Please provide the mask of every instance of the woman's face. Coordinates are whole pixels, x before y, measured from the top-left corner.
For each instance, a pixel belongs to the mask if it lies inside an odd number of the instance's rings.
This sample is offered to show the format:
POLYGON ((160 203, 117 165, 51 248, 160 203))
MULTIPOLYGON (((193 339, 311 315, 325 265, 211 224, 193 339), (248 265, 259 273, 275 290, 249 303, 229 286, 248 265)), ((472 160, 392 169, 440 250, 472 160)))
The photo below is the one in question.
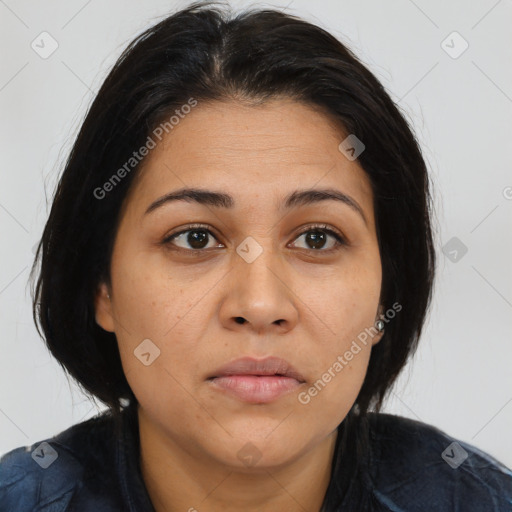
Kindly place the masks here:
POLYGON ((150 151, 125 203, 112 255, 110 300, 105 285, 100 286, 96 300, 96 319, 103 328, 116 333, 125 375, 140 405, 139 415, 169 442, 197 458, 240 468, 277 466, 297 459, 331 436, 351 408, 364 381, 371 350, 381 335, 369 336, 364 344, 357 336, 375 325, 381 288, 381 266, 369 180, 357 161, 351 161, 337 148, 347 136, 323 114, 292 100, 276 100, 254 108, 236 103, 199 103, 150 151), (285 359, 302 377, 222 377, 221 367, 244 356, 258 360, 271 356, 285 359), (230 196, 228 201, 184 200, 155 201, 184 187, 230 196), (348 197, 346 201, 299 194, 326 189, 348 197), (330 231, 339 234, 345 242, 340 243, 330 231))

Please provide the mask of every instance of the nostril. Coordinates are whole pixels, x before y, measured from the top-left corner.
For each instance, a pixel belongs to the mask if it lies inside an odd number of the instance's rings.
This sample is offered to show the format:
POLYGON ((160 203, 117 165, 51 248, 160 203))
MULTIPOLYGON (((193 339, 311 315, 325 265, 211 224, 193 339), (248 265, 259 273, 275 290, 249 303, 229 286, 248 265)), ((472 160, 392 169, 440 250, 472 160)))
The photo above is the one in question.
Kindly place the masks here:
POLYGON ((242 317, 236 317, 235 320, 237 323, 241 324, 245 323, 245 319, 242 317))

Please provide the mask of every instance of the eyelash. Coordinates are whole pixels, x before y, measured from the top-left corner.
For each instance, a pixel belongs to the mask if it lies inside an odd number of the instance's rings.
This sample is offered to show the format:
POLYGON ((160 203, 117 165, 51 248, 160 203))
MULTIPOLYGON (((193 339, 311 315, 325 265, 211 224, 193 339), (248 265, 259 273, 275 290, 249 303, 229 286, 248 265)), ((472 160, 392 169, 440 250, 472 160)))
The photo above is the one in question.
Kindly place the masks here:
MULTIPOLYGON (((315 224, 307 226, 307 227, 297 235, 296 239, 305 234, 312 231, 321 231, 333 237, 336 241, 336 245, 330 249, 325 250, 321 249, 302 249, 309 252, 320 253, 325 253, 329 254, 339 250, 344 246, 348 245, 346 239, 341 234, 324 224, 315 224)), ((204 231, 208 233, 213 237, 216 238, 214 234, 208 229, 208 226, 199 224, 195 224, 189 226, 185 229, 170 235, 164 238, 161 245, 169 246, 174 239, 181 235, 189 232, 190 231, 204 231)), ((209 249, 184 249, 180 247, 174 246, 173 250, 191 253, 201 254, 209 249)))

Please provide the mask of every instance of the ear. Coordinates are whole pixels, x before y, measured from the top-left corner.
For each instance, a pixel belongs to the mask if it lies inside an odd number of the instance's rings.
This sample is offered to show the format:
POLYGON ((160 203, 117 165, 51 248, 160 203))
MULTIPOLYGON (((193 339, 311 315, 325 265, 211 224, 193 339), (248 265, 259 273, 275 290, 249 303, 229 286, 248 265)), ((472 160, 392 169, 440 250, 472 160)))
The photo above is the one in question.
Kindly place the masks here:
POLYGON ((381 331, 372 338, 372 346, 376 345, 381 339, 384 333, 384 331, 381 331))
POLYGON ((103 281, 98 286, 94 300, 95 316, 96 323, 105 330, 110 332, 114 332, 114 320, 112 310, 112 306, 111 297, 109 297, 110 292, 107 286, 103 281))
MULTIPOLYGON (((372 339, 372 346, 376 345, 382 338, 384 334, 385 330, 384 326, 384 330, 377 333, 372 339)), ((379 305, 378 313, 377 314, 376 318, 376 322, 384 316, 384 309, 382 305, 379 305)), ((384 325, 385 327, 385 322, 384 325)))

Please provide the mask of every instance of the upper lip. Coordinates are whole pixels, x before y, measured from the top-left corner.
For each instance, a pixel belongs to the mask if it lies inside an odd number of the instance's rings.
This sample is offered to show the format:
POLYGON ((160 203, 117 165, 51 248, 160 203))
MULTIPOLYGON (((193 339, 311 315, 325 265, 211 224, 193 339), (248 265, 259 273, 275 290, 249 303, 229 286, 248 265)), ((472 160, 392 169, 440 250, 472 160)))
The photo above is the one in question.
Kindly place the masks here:
POLYGON ((304 377, 287 361, 281 358, 272 356, 261 359, 250 357, 243 357, 232 361, 216 369, 208 379, 212 379, 217 377, 231 375, 258 375, 262 376, 277 375, 294 378, 300 382, 305 382, 304 377))

